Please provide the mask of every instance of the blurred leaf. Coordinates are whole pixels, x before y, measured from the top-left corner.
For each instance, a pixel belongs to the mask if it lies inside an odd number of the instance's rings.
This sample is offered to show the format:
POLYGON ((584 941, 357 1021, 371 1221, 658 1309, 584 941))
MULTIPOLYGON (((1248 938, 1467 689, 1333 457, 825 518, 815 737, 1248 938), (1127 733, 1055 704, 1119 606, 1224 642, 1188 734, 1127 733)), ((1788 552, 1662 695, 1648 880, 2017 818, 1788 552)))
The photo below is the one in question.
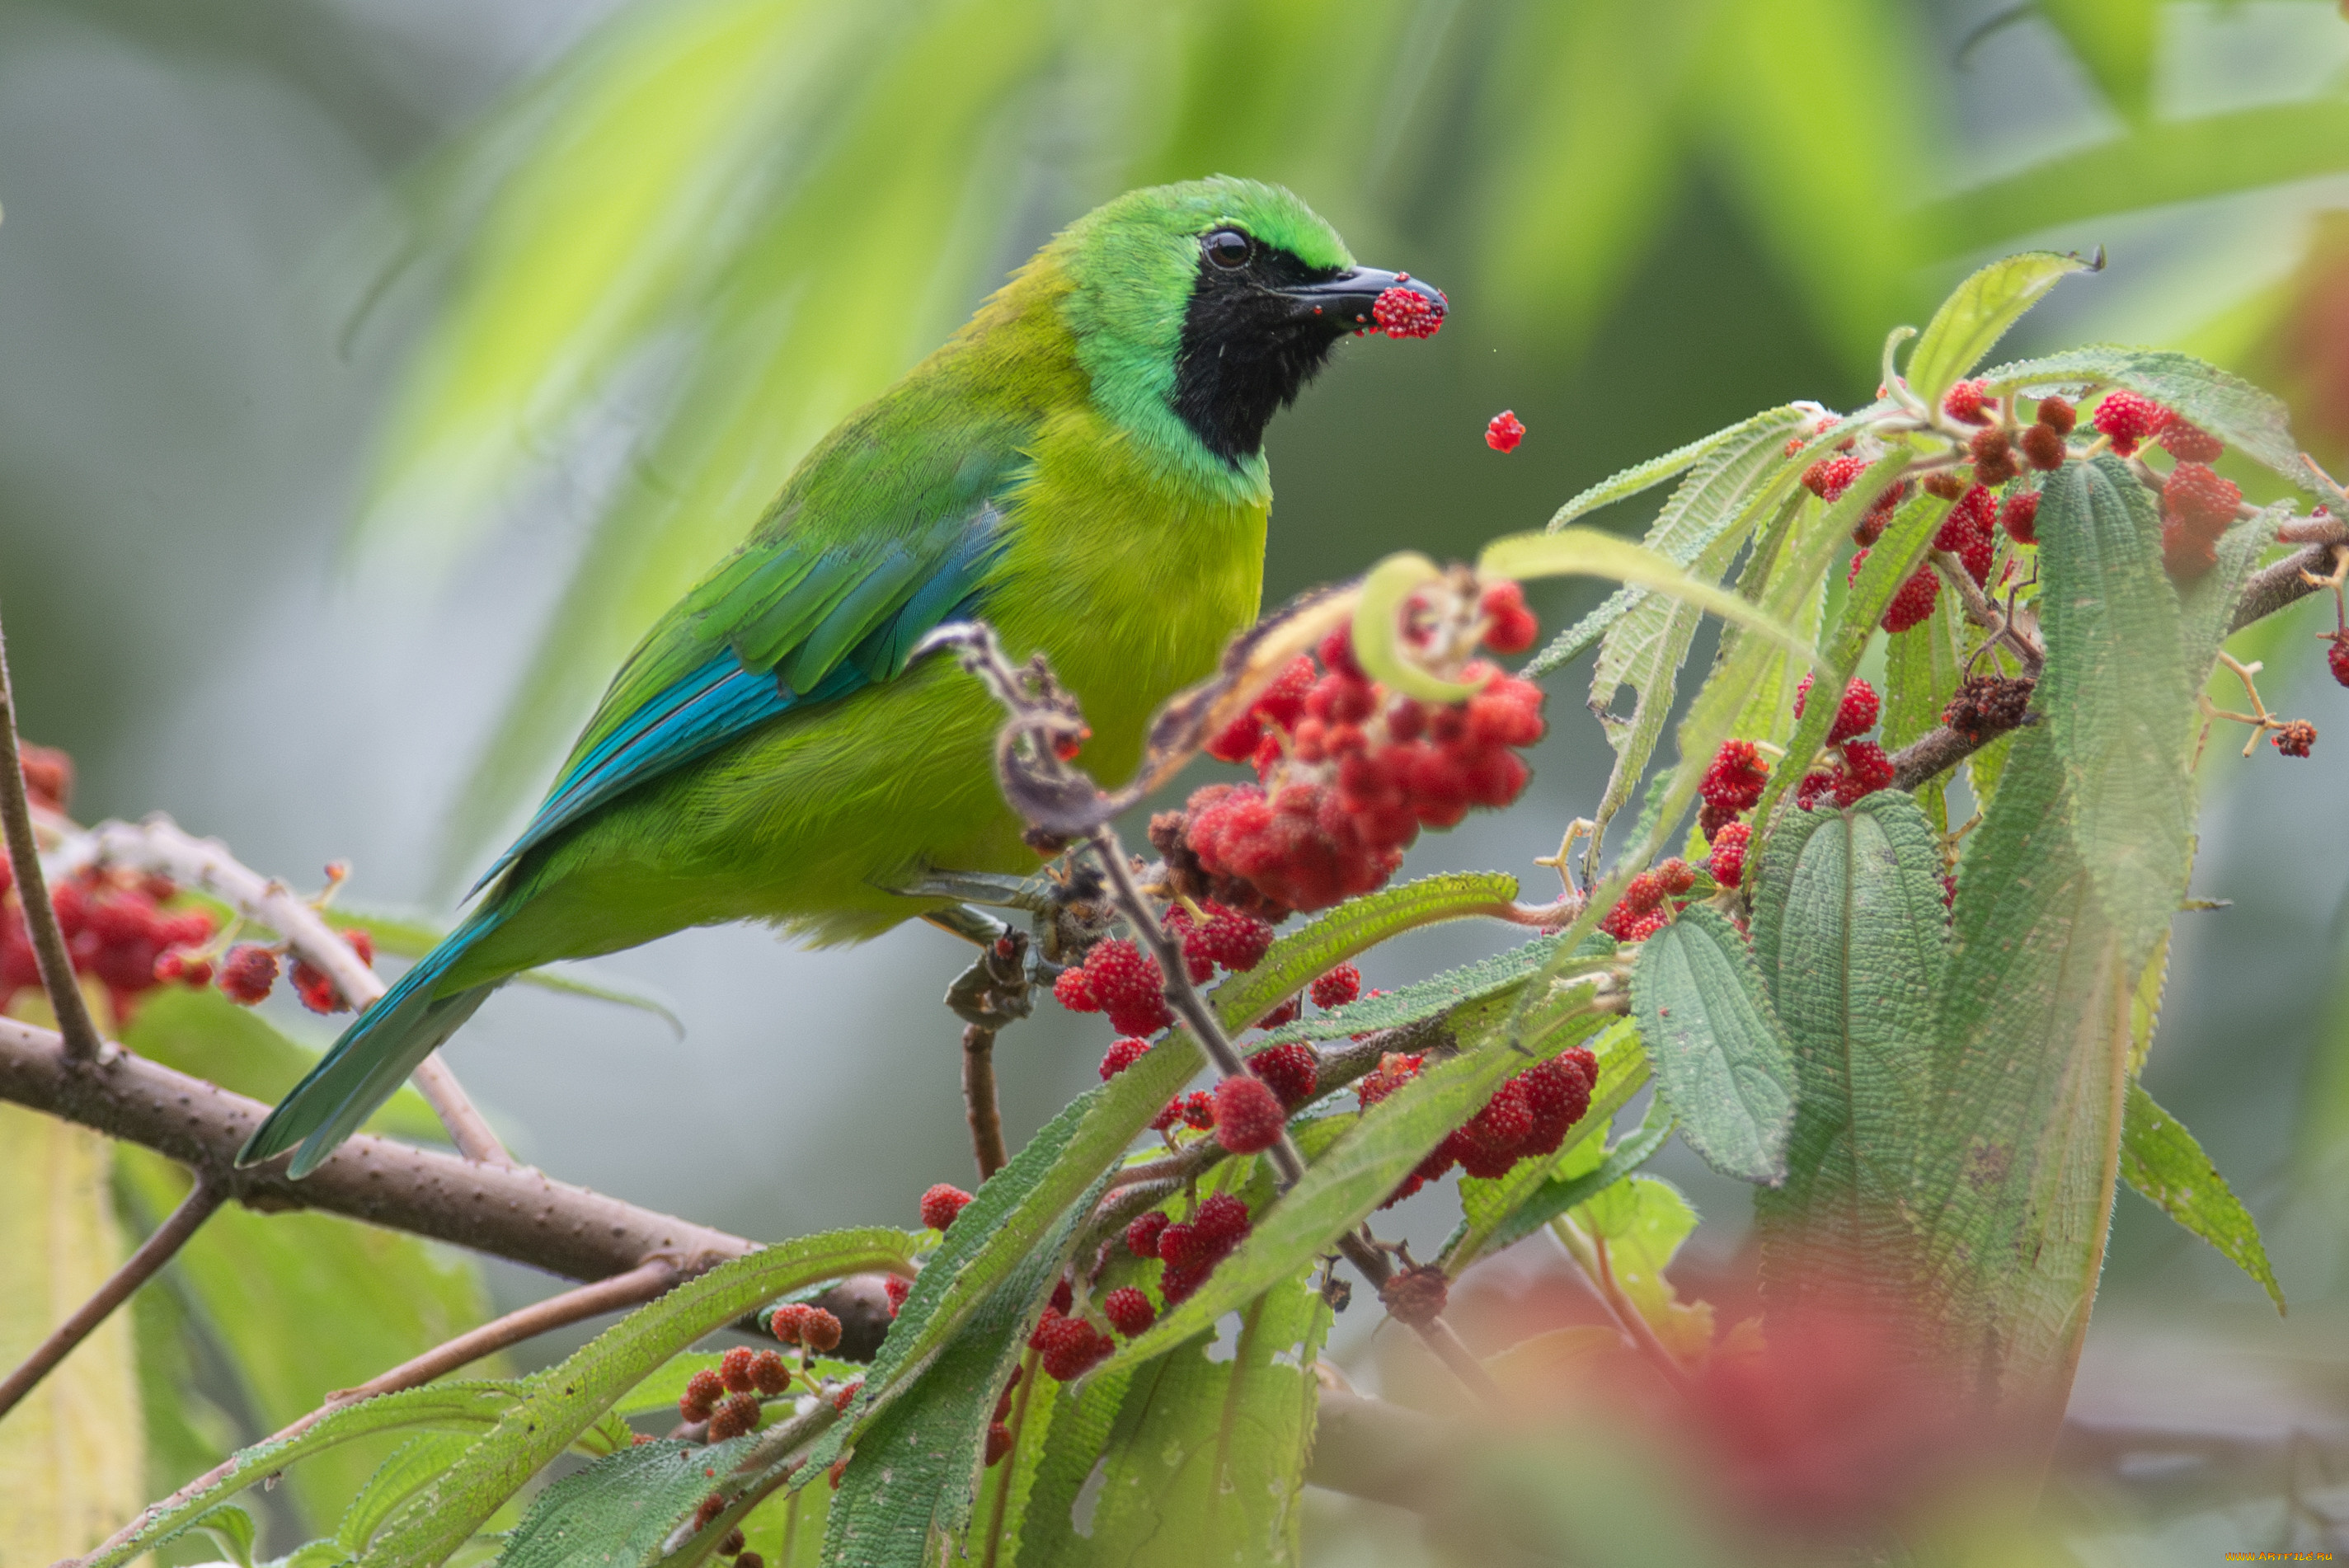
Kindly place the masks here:
MULTIPOLYGON (((330 1393, 355 1387, 488 1319, 491 1309, 476 1262, 453 1249, 338 1216, 312 1212, 270 1214, 227 1204, 178 1253, 167 1276, 212 1342, 220 1346, 254 1416, 271 1432, 316 1408, 330 1393)), ((317 1458, 289 1477, 288 1491, 313 1534, 324 1534, 382 1457, 364 1445, 317 1458)), ((188 1189, 181 1168, 144 1150, 124 1148, 119 1154, 122 1182, 144 1212, 160 1217, 176 1205, 188 1189)))
POLYGON ((1759 876, 1753 917, 1753 954, 1794 1050, 1797 1104, 1784 1187, 1754 1195, 1764 1288, 1788 1305, 1817 1287, 1860 1286, 1859 1303, 1913 1285, 1913 1237, 1904 1212, 1935 1057, 1935 1006, 1948 954, 1939 835, 1909 796, 1887 789, 1865 797, 1848 810, 1802 813, 1773 840, 1759 876))
POLYGON ((2178 598, 2161 568, 2158 506, 2120 459, 2106 456, 2051 473, 2041 492, 2040 610, 2048 658, 2033 697, 2066 772, 2069 809, 2080 853, 2120 944, 2120 961, 2132 975, 2143 966, 2187 891, 2195 797, 2188 767, 2194 687, 2181 662, 2178 598))
POLYGON ((79 1568, 119 1568, 147 1551, 194 1528, 197 1521, 222 1500, 295 1463, 360 1438, 399 1429, 423 1428, 455 1430, 489 1429, 522 1398, 523 1386, 514 1383, 444 1380, 420 1387, 381 1396, 337 1409, 289 1438, 260 1444, 237 1453, 228 1472, 193 1496, 150 1507, 125 1542, 86 1560, 79 1568))
POLYGON ((833 1491, 829 1485, 809 1485, 772 1497, 745 1522, 746 1549, 759 1552, 770 1568, 822 1568, 822 1553, 833 1491))
POLYGON ((253 1554, 257 1536, 256 1527, 249 1512, 233 1504, 221 1504, 193 1522, 192 1528, 203 1533, 240 1568, 253 1568, 253 1554))
MULTIPOLYGON (((145 1478, 138 1379, 129 1319, 119 1312, 91 1333, 0 1422, 0 1537, 11 1563, 43 1563, 81 1553, 107 1536, 138 1508, 145 1478)), ((0 1365, 14 1369, 108 1279, 125 1253, 109 1189, 109 1140, 96 1131, 9 1103, 0 1106, 0 1365)))
POLYGON ((2167 205, 2335 173, 2349 168, 2349 104, 2329 100, 2285 104, 2185 119, 2155 120, 2128 134, 2032 164, 2016 172, 1920 205, 1910 215, 1922 242, 1941 255, 1977 251, 2009 238, 2113 213, 2167 205))
POLYGON ((1236 1252, 1216 1266, 1194 1295, 1164 1313, 1153 1327, 1121 1346, 1104 1367, 1123 1368, 1164 1353, 1290 1274, 1304 1269, 1332 1240, 1370 1215, 1434 1147, 1482 1108, 1502 1080, 1583 1040, 1611 1019, 1588 1009, 1586 987, 1543 1003, 1543 1026, 1526 1034, 1522 1052, 1506 1048, 1509 998, 1497 996, 1462 1009, 1453 1022, 1461 1044, 1457 1056, 1429 1059, 1420 1074, 1361 1113, 1359 1122, 1309 1165, 1302 1179, 1259 1215, 1236 1252))
POLYGON ((1965 377, 2014 323, 2063 278, 2075 273, 2094 270, 2093 264, 2074 254, 2027 251, 1992 263, 1970 275, 1938 309, 1908 360, 1904 376, 1913 392, 1930 407, 1938 407, 1951 387, 1965 377))
POLYGON ((2130 998, 2131 1047, 2126 1071, 2133 1080, 2142 1071, 2158 1020, 2160 1006, 2168 975, 2171 934, 2166 930, 2137 981, 2130 998))
MULTIPOLYGON (((1618 503, 1689 470, 1725 443, 1738 438, 1753 421, 1747 420, 1714 432, 1660 456, 1628 468, 1576 494, 1558 509, 1545 526, 1545 531, 1556 532, 1587 514, 1618 503)), ((1768 418, 1767 413, 1755 418, 1768 418)))
POLYGON ((1188 1568, 1192 1564, 1226 1563, 1240 1568, 1297 1563, 1302 1473, 1311 1444, 1319 1387, 1313 1369, 1330 1315, 1306 1269, 1281 1280, 1241 1309, 1239 1332, 1228 1359, 1210 1357, 1211 1330, 1135 1368, 1102 1454, 1102 1481, 1081 1552, 1043 1561, 1113 1562, 1140 1568, 1188 1568))
POLYGON ((2190 1133, 2158 1104, 2141 1086, 2132 1080, 2126 1094, 2120 1172, 2131 1187, 2187 1230, 2199 1236, 2261 1286, 2282 1315, 2286 1301, 2267 1258, 2256 1223, 2190 1133))
POLYGON ((1786 1141, 1795 1109, 1795 1066, 1743 936, 1713 910, 1696 905, 1643 943, 1632 978, 1632 1011, 1660 1091, 1678 1119, 1683 1140, 1721 1173, 1773 1186, 1786 1175, 1786 1141))
POLYGON ((1945 1305, 1952 1354, 1981 1369, 1984 1389, 2022 1405, 2066 1387, 2102 1259, 2119 1142, 2118 1113, 2128 1044, 2128 979, 2071 828, 2068 791, 2047 724, 2019 730, 1995 802, 1964 843, 1952 921, 1952 954, 1940 999, 1937 1063, 1914 1184, 1914 1206, 1930 1286, 1945 1305))
POLYGON ((2155 57, 2163 8, 2152 0, 2036 0, 2033 10, 2060 35, 2121 119, 2141 122, 2148 117, 2155 73, 2155 57))
POLYGON ((2127 387, 2173 408, 2304 490, 2313 488, 2289 427, 2288 410, 2279 399, 2243 380, 2192 356, 2171 352, 2094 346, 2002 366, 1983 373, 1990 393, 2002 396, 2018 387, 2071 384, 2127 387))
POLYGON ((1682 1362, 1695 1361, 1710 1349, 1713 1336, 1713 1307, 1707 1303, 1682 1304, 1664 1272, 1697 1223, 1697 1212, 1675 1186, 1655 1177, 1634 1176, 1606 1188, 1556 1222, 1569 1225, 1599 1249, 1602 1266, 1670 1351, 1682 1362))
MULTIPOLYGON (((1489 1182, 1464 1176, 1460 1182, 1465 1218, 1448 1241, 1439 1261, 1454 1278, 1480 1256, 1504 1250, 1635 1171, 1664 1146, 1677 1124, 1661 1096, 1653 1097, 1640 1126, 1611 1148, 1603 1148, 1605 1139, 1584 1136, 1568 1144, 1554 1165, 1527 1163, 1506 1178, 1489 1182), (1530 1171, 1531 1182, 1518 1182, 1519 1172, 1530 1171)), ((1646 1065, 1629 1024, 1620 1021, 1597 1042, 1601 1062, 1600 1086, 1582 1129, 1604 1128, 1612 1112, 1601 1113, 1599 1097, 1609 1094, 1610 1068, 1619 1081, 1630 1084, 1616 1097, 1617 1106, 1647 1079, 1646 1065), (1637 1078, 1621 1068, 1637 1066, 1637 1078)))
POLYGON ((862 1272, 908 1267, 907 1237, 901 1232, 869 1228, 826 1233, 780 1243, 720 1264, 627 1315, 556 1367, 528 1380, 523 1396, 468 1453, 463 1461, 414 1497, 387 1522, 375 1548, 386 1560, 439 1562, 460 1546, 535 1474, 599 1418, 618 1398, 681 1348, 769 1300, 810 1284, 862 1272))

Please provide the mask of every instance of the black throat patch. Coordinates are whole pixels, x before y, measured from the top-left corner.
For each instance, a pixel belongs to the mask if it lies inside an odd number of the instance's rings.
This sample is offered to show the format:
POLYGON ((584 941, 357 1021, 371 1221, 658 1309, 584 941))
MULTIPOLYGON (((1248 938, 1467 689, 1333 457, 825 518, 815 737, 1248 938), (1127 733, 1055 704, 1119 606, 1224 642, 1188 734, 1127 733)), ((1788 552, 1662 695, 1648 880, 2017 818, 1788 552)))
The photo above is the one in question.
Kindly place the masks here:
POLYGON ((1209 451, 1234 467, 1261 449, 1264 431, 1274 414, 1291 402, 1324 365, 1338 338, 1352 327, 1281 291, 1326 280, 1337 273, 1309 267, 1290 253, 1261 246, 1247 266, 1221 268, 1202 254, 1181 335, 1172 403, 1174 410, 1209 451))

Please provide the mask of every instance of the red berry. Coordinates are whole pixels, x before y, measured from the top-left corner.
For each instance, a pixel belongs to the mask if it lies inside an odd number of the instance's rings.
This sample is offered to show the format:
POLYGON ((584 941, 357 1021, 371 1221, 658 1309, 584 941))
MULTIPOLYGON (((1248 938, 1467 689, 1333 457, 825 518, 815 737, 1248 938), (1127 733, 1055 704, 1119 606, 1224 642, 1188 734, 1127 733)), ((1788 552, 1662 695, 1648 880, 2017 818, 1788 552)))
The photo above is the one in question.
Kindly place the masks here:
POLYGON ((2349 630, 2331 634, 2326 658, 2330 672, 2338 684, 2349 687, 2349 630))
POLYGON ((985 1449, 985 1465, 991 1468, 1009 1453, 1013 1446, 1013 1438, 1009 1427, 1001 1421, 996 1421, 988 1428, 985 1449))
POLYGON ((1126 1036, 1114 1041, 1099 1066, 1100 1076, 1105 1082, 1140 1059, 1150 1048, 1149 1041, 1126 1036))
POLYGON ((1521 653, 1530 647, 1538 633, 1538 621, 1526 603, 1521 586, 1516 582, 1504 580, 1485 589, 1480 600, 1480 611, 1488 623, 1482 640, 1496 653, 1510 654, 1521 653))
POLYGON ((1378 1103, 1417 1075, 1423 1065, 1424 1056, 1418 1054, 1388 1053, 1383 1056, 1378 1068, 1356 1082, 1355 1090, 1361 1108, 1366 1109, 1378 1103))
POLYGON ((1889 787, 1896 777, 1892 764, 1881 747, 1871 741, 1855 740, 1843 746, 1844 767, 1835 779, 1834 794, 1837 805, 1847 807, 1866 795, 1889 787))
POLYGON ((1874 727, 1880 711, 1880 700, 1869 683, 1855 676, 1848 682, 1827 737, 1827 745, 1839 745, 1874 727))
POLYGON ((1093 1013, 1101 1010, 1101 1004, 1094 995, 1086 970, 1081 966, 1072 966, 1063 970, 1055 980, 1053 989, 1055 998, 1069 1010, 1083 1013, 1093 1013))
POLYGON ((1084 970, 1091 994, 1120 1034, 1140 1036, 1152 1035, 1174 1020, 1164 997, 1164 981, 1155 959, 1143 954, 1133 942, 1112 938, 1096 944, 1087 955, 1084 970))
POLYGON ((1881 623, 1886 632, 1898 634, 1923 623, 1932 614, 1940 589, 1940 577, 1928 566, 1915 573, 1893 597, 1886 611, 1881 623))
POLYGON ((1182 1100, 1181 1117, 1185 1123, 1193 1128, 1204 1130, 1215 1126, 1215 1099, 1210 1091, 1200 1090, 1188 1093, 1182 1100))
POLYGON ((2061 467, 2067 456, 2068 448, 2064 436, 2044 423, 2036 423, 2023 429, 2019 438, 2019 445, 2024 459, 2033 469, 2049 472, 2061 467))
POLYGON ((1748 810, 1758 802, 1768 779, 1768 769, 1754 744, 1746 740, 1731 740, 1723 744, 1702 780, 1700 793, 1706 805, 1734 812, 1748 810))
POLYGON ((2319 732, 2312 722, 2301 720, 2286 723, 2271 736, 2271 743, 2282 756, 2307 758, 2319 732))
POLYGON ((1240 1154, 1258 1152, 1278 1142, 1285 1127, 1286 1114, 1278 1096, 1263 1081, 1250 1075, 1237 1075, 1222 1080, 1215 1091, 1215 1123, 1217 1140, 1229 1151, 1240 1154))
POLYGON ((1711 840, 1710 871, 1713 881, 1721 886, 1733 888, 1740 885, 1751 831, 1750 826, 1742 822, 1732 822, 1723 826, 1711 840))
POLYGON ((1295 1041, 1256 1052, 1247 1058, 1247 1065, 1255 1076, 1269 1086, 1287 1109, 1294 1110, 1313 1099, 1318 1085, 1318 1057, 1310 1046, 1295 1041))
POLYGON ((1423 338, 1433 335, 1440 329, 1448 307, 1440 295, 1433 300, 1414 290, 1399 286, 1384 289, 1373 303, 1372 315, 1377 326, 1392 338, 1423 338))
POLYGON ((780 1341, 788 1344, 802 1344, 806 1323, 813 1309, 804 1303, 787 1303, 777 1305, 768 1313, 766 1323, 768 1331, 780 1341))
POLYGON ((1150 1124, 1151 1130, 1164 1134, 1170 1132, 1173 1128, 1183 1120, 1184 1100, 1179 1097, 1170 1100, 1150 1124))
POLYGON ((2195 581, 2216 566, 2214 539, 2190 531, 2180 519, 2173 515, 2164 519, 2161 536, 2165 571, 2175 581, 2182 583, 2195 581))
POLYGON ((1969 451, 1973 462, 1976 480, 1981 484, 1993 486, 2002 484, 2021 471, 2010 438, 2003 428, 1993 427, 1978 432, 1969 443, 1969 451))
POLYGON ((1408 1326, 1423 1327, 1440 1316, 1448 1299, 1448 1279, 1443 1268, 1430 1264, 1396 1271, 1380 1288, 1380 1299, 1392 1316, 1408 1326))
POLYGON ((1942 403, 1943 411, 1954 419, 1966 423, 1979 425, 1986 423, 1990 417, 1984 410, 1984 381, 1976 379, 1959 382, 1951 387, 1942 403))
POLYGON ((360 928, 346 928, 340 934, 345 941, 357 955, 363 964, 372 967, 375 953, 372 936, 367 931, 360 928))
POLYGON ((222 962, 219 980, 220 987, 232 1000, 245 1006, 256 1005, 269 995, 278 973, 278 956, 268 948, 244 944, 231 949, 222 962))
POLYGON ((708 1425, 708 1438, 712 1442, 721 1442, 756 1429, 761 1417, 761 1403, 756 1394, 738 1393, 727 1398, 710 1417, 708 1425))
POLYGON ((758 1392, 770 1397, 781 1395, 788 1388, 791 1378, 791 1368, 779 1353, 771 1349, 761 1349, 753 1355, 750 1369, 751 1381, 758 1392))
POLYGON ((832 1403, 835 1412, 844 1413, 862 1389, 864 1379, 859 1378, 842 1385, 833 1396, 832 1403))
POLYGON ((1668 859, 1657 868, 1656 874, 1662 890, 1668 896, 1678 897, 1692 892, 1695 882, 1695 873, 1686 861, 1677 857, 1668 859))
POLYGON ((1164 1226, 1157 1240, 1157 1255, 1170 1270, 1205 1268, 1218 1256, 1211 1241, 1204 1237, 1190 1222, 1179 1222, 1164 1226))
POLYGON ((720 1555, 739 1558, 744 1552, 747 1538, 739 1527, 730 1531, 720 1542, 717 1550, 720 1555))
POLYGON ((1358 967, 1350 964, 1341 964, 1326 972, 1313 982, 1310 988, 1311 999, 1316 1006, 1328 1010, 1357 1000, 1361 990, 1361 975, 1358 967))
POLYGON ((1941 713, 1942 722, 1971 744, 1979 745, 2022 724, 2036 683, 2029 678, 2004 679, 1992 676, 1979 676, 1964 679, 1941 713))
POLYGON ((692 1374, 679 1400, 679 1409, 682 1419, 689 1423, 708 1420, 719 1402, 726 1398, 729 1390, 718 1372, 704 1367, 692 1374))
POLYGON ((2058 396, 2052 396, 2039 400, 2035 411, 2036 422, 2054 430, 2058 435, 2069 435, 2076 426, 2076 410, 2069 401, 2058 396))
POLYGON ((2180 460, 2164 483, 2163 495, 2166 510, 2179 521, 2189 534, 2213 542, 2236 521, 2236 509, 2241 499, 2240 489, 2200 462, 2180 460))
POLYGON ((1868 466, 1864 460, 1855 456, 1845 455, 1818 460, 1805 470, 1800 481, 1824 500, 1831 502, 1838 499, 1868 466))
POLYGON ((726 1503, 722 1494, 713 1492, 704 1498, 698 1506, 694 1520, 694 1528, 697 1532, 712 1521, 725 1510, 726 1503))
POLYGON ((1273 928, 1267 921, 1212 902, 1205 906, 1210 919, 1200 934, 1204 952, 1226 970, 1237 973, 1252 970, 1261 961, 1274 939, 1273 928))
POLYGON ((2160 430, 2158 438, 2159 444, 2178 459, 2206 464, 2216 460, 2226 449, 2220 439, 2190 422, 2174 416, 2160 430))
POLYGON ((884 1286, 891 1317, 897 1316, 911 1293, 912 1282, 895 1274, 885 1277, 884 1286))
POLYGON ((1137 1258, 1154 1258, 1158 1256, 1160 1238, 1170 1223, 1169 1218, 1163 1211, 1152 1210, 1139 1216, 1129 1224, 1124 1233, 1127 1249, 1137 1258))
POLYGON ((1039 1331, 1041 1336, 1040 1358, 1043 1371, 1061 1382, 1073 1380, 1107 1357, 1114 1344, 1084 1318, 1065 1316, 1052 1319, 1039 1331))
POLYGON ((1147 1330, 1154 1321, 1155 1312, 1148 1297, 1139 1289, 1128 1286, 1110 1291, 1102 1300, 1102 1311, 1117 1332, 1130 1338, 1137 1336, 1147 1330))
POLYGON ((1213 1249, 1212 1255, 1218 1258, 1228 1253, 1251 1229, 1251 1216, 1244 1202, 1229 1193, 1215 1193, 1202 1202, 1191 1221, 1193 1228, 1213 1249))
POLYGON ((2140 441, 2158 434, 2175 416, 2169 409, 2132 391, 2118 388, 2106 395, 2093 416, 2094 428, 2109 438, 2113 451, 2123 458, 2133 454, 2140 441))
POLYGON ((2012 496, 2006 501, 2001 514, 2001 522, 2013 540, 2019 545, 2036 544, 2035 521, 2040 498, 2037 491, 2027 491, 2012 496))
POLYGON ((718 1375, 727 1389, 735 1392, 748 1392, 754 1387, 753 1364, 757 1353, 748 1347, 737 1347, 728 1350, 721 1358, 718 1375))
POLYGON ((1526 426, 1512 411, 1505 410, 1489 420, 1485 433, 1485 442, 1492 449, 1505 453, 1512 451, 1520 444, 1526 433, 1526 426))
POLYGON ((828 1353, 837 1347, 842 1337, 843 1326, 838 1317, 828 1310, 809 1306, 801 1326, 801 1342, 808 1348, 819 1354, 828 1353))
POLYGON ((316 1013, 327 1014, 347 1010, 349 1006, 330 976, 304 960, 297 959, 291 966, 289 976, 304 1006, 316 1013))
POLYGON ((952 1224, 963 1207, 971 1202, 971 1194, 947 1183, 937 1183, 926 1191, 920 1201, 920 1216, 924 1226, 943 1232, 952 1224))

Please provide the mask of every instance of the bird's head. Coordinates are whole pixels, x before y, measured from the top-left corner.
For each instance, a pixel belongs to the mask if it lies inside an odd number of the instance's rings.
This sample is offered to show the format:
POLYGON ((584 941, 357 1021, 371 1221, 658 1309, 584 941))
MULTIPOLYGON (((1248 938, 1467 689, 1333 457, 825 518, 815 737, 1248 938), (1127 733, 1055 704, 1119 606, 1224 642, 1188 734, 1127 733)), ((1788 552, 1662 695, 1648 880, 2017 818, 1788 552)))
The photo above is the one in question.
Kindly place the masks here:
POLYGON ((1372 326, 1375 301, 1398 286, 1443 309, 1442 294, 1422 281, 1356 264, 1334 229, 1287 190, 1250 181, 1222 177, 1130 191, 1081 219, 1053 243, 1071 286, 1061 305, 1100 407, 1127 429, 1163 450, 1203 459, 1227 471, 1258 469, 1265 426, 1321 367, 1340 337, 1372 326))

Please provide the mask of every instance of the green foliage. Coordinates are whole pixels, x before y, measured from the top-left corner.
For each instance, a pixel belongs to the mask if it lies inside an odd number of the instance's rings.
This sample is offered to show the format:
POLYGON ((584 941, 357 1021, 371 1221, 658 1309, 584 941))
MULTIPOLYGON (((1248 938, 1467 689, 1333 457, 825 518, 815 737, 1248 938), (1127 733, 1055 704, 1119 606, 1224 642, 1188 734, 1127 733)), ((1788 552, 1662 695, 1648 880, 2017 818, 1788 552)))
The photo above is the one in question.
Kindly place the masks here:
POLYGON ((1678 1359, 1692 1362, 1710 1349, 1714 1334, 1711 1305, 1682 1303, 1664 1272, 1698 1222, 1697 1212, 1677 1188, 1660 1179, 1640 1175, 1610 1184, 1554 1222, 1571 1249, 1589 1243, 1599 1266, 1678 1359))
POLYGON ((2125 1105, 2120 1172, 2131 1187, 2183 1227, 2203 1239, 2261 1286, 2282 1315, 2286 1300, 2269 1263, 2256 1223, 2191 1134, 2151 1099, 2140 1084, 2129 1082, 2125 1105))
POLYGON ((1905 374, 1911 390, 1928 406, 1938 406, 1951 387, 1966 377, 2012 325, 2064 277, 2092 267, 2075 255, 2025 252, 1996 262, 1971 275, 1937 311, 1909 356, 1905 374))
POLYGON ((1692 907, 1643 944, 1631 984, 1633 1007, 1661 1096, 1671 1107, 1685 1140, 1719 1171, 1750 1181, 1775 1186, 1786 1175, 1786 1140, 1795 1111, 1795 1070, 1785 1039, 1741 934, 1714 911, 1692 907))
POLYGON ((1587 1120, 1577 1128, 1552 1165, 1527 1164, 1508 1176, 1490 1181, 1464 1177, 1461 1183, 1464 1220, 1446 1243, 1439 1261, 1454 1276, 1478 1257, 1508 1247, 1631 1174, 1663 1147, 1677 1126, 1662 1096, 1654 1097, 1639 1128, 1609 1147, 1598 1133, 1645 1078, 1645 1057, 1615 1043, 1631 1032, 1620 1022, 1596 1041, 1602 1071, 1587 1120))

